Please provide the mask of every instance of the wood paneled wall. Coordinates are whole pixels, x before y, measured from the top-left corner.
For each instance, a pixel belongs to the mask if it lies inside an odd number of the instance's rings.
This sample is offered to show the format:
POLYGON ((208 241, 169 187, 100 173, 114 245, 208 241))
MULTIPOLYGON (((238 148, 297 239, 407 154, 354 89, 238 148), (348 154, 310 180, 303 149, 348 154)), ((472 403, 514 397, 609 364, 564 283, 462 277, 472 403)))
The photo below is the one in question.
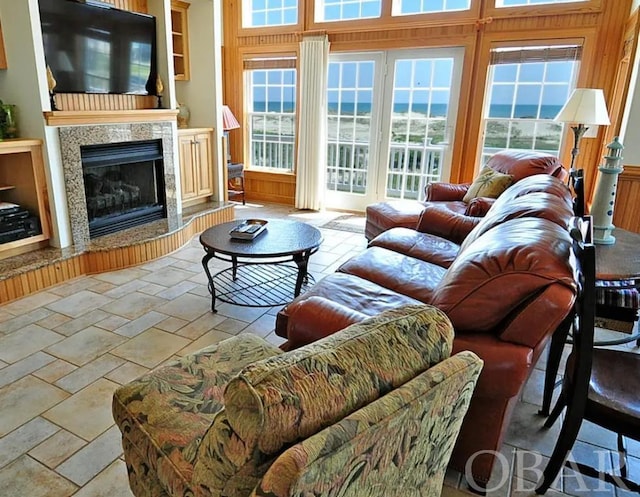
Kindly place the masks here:
MULTIPOLYGON (((625 46, 635 42, 636 24, 630 17, 632 0, 594 0, 572 4, 524 7, 520 9, 495 9, 493 0, 473 0, 471 12, 475 17, 437 17, 416 16, 401 25, 402 20, 373 20, 367 23, 325 23, 321 26, 309 24, 315 3, 311 0, 300 3, 302 24, 293 28, 253 30, 241 29, 241 0, 224 0, 224 98, 242 122, 244 105, 242 93, 243 81, 242 59, 250 54, 274 54, 296 50, 301 34, 311 30, 325 29, 331 43, 331 51, 351 51, 382 50, 397 48, 464 46, 466 50, 454 143, 451 178, 454 182, 468 181, 474 177, 482 130, 482 107, 485 93, 490 49, 497 44, 507 43, 516 46, 538 42, 577 41, 584 44, 578 86, 604 89, 613 123, 609 130, 600 129, 596 139, 582 139, 577 165, 586 171, 586 190, 590 197, 594 191, 596 174, 609 134, 618 134, 620 122, 618 118, 625 100, 630 72, 624 67, 625 46)), ((244 137, 244 127, 234 131, 230 139, 232 154, 238 162, 245 162, 244 137)), ((568 129, 561 159, 569 165, 572 140, 568 129)), ((249 197, 266 193, 253 191, 251 184, 247 191, 249 197)))
POLYGON ((294 174, 271 173, 267 172, 246 170, 244 183, 245 193, 247 200, 252 201, 272 202, 287 205, 294 205, 295 194, 296 178, 294 174))
MULTIPOLYGON (((55 97, 57 109, 67 111, 104 110, 124 110, 151 109, 156 107, 157 99, 152 96, 126 95, 94 94, 79 94, 57 93, 55 97)), ((101 0, 105 3, 110 4, 119 9, 142 13, 148 13, 147 0, 101 0)))
POLYGON ((624 171, 618 178, 618 182, 613 222, 616 227, 622 228, 636 233, 640 233, 640 165, 634 166, 624 166, 624 171))

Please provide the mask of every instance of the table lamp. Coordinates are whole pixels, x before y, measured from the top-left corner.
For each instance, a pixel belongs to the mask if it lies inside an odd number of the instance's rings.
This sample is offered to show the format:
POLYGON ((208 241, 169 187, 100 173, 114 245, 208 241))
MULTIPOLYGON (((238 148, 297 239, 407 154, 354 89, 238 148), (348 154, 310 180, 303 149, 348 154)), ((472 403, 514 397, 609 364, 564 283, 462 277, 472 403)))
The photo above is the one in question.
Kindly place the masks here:
POLYGON ((575 159, 579 152, 579 141, 588 129, 587 125, 609 125, 610 122, 602 88, 598 89, 579 88, 574 90, 569 99, 553 121, 567 123, 575 123, 578 125, 570 127, 574 133, 574 146, 571 152, 571 159, 570 172, 574 172, 575 159))
POLYGON ((222 122, 225 139, 227 140, 227 162, 231 164, 231 158, 230 149, 228 141, 228 131, 235 129, 240 128, 240 125, 236 118, 230 109, 228 105, 222 105, 222 122))

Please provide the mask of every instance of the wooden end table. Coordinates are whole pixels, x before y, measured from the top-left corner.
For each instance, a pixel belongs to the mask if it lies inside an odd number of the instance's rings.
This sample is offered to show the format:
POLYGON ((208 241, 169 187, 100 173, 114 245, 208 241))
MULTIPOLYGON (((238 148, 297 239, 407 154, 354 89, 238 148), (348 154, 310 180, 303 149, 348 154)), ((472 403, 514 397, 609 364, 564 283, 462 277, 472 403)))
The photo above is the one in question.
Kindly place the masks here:
POLYGON ((209 290, 212 298, 211 309, 216 312, 215 305, 216 299, 231 304, 250 307, 271 307, 286 304, 301 293, 305 286, 309 286, 316 282, 308 272, 308 263, 310 256, 316 252, 323 240, 319 229, 305 223, 287 220, 268 220, 265 231, 252 240, 240 240, 231 238, 229 232, 242 221, 236 220, 209 228, 201 234, 200 241, 206 253, 202 260, 203 267, 209 281, 209 290), (231 267, 222 270, 212 275, 209 268, 209 261, 214 258, 231 263, 231 267))

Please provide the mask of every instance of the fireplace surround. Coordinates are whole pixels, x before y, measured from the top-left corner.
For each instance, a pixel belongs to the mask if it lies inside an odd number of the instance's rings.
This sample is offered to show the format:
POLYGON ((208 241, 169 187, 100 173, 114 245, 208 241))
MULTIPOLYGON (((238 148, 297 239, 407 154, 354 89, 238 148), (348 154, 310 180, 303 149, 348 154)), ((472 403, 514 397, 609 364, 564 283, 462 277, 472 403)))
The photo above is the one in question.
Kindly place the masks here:
POLYGON ((90 238, 94 238, 166 217, 165 200, 164 172, 161 140, 146 140, 110 144, 90 145, 81 147, 81 154, 83 170, 83 177, 89 224, 90 238))
POLYGON ((164 206, 162 215, 165 211, 169 231, 179 228, 179 222, 176 187, 176 165, 174 159, 174 142, 171 122, 155 122, 151 123, 131 123, 96 125, 68 126, 58 128, 63 172, 73 245, 80 249, 84 248, 90 243, 91 235, 86 192, 91 190, 91 185, 85 185, 85 180, 82 163, 82 151, 97 145, 103 145, 144 141, 156 141, 160 146, 162 156, 163 174, 158 183, 164 185, 164 206))

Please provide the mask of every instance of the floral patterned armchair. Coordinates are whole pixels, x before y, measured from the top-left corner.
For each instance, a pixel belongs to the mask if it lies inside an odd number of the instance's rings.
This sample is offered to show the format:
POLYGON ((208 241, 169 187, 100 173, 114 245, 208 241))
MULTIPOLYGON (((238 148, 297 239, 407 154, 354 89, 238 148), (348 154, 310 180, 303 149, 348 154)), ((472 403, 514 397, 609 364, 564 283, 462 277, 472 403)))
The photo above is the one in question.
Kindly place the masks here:
POLYGON ((137 497, 194 496, 265 496, 341 495, 345 496, 440 495, 446 467, 483 362, 470 352, 462 352, 450 358, 454 330, 445 314, 429 305, 411 305, 385 312, 307 346, 285 353, 256 336, 246 334, 229 339, 147 374, 114 392, 113 415, 122 433, 124 451, 132 491, 137 497))

